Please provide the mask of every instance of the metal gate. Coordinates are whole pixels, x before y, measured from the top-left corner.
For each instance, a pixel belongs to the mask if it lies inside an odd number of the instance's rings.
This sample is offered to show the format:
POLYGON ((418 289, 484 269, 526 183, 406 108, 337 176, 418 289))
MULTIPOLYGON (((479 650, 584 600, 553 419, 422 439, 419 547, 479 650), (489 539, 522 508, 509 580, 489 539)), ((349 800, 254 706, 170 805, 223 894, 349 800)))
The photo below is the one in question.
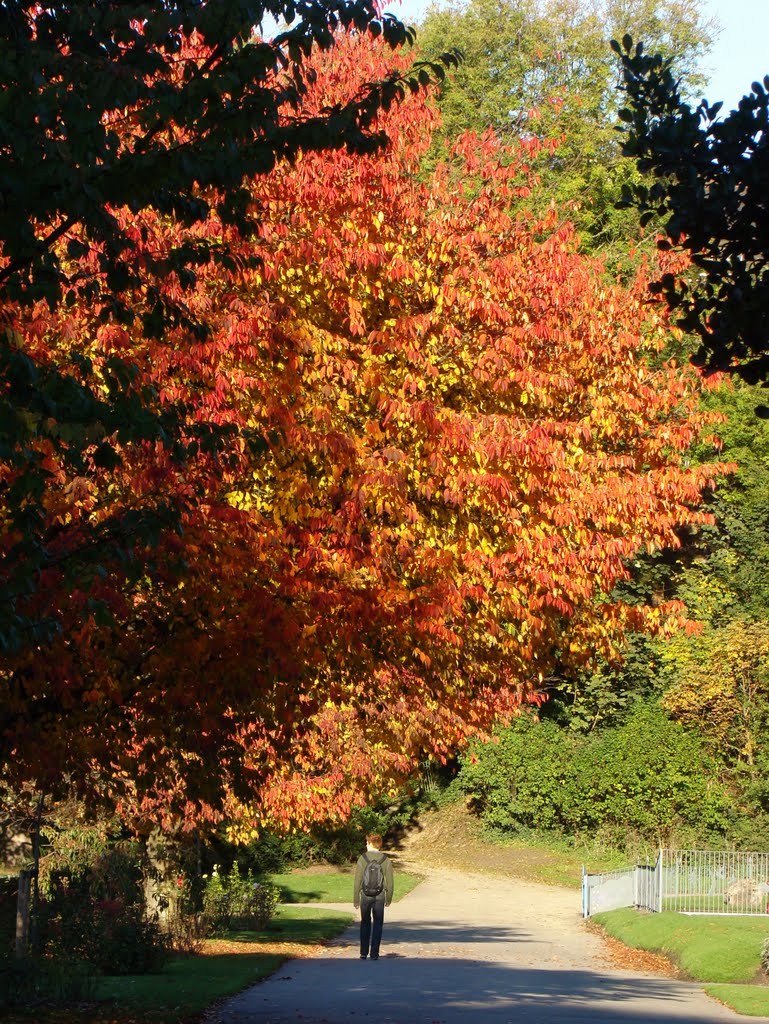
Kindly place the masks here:
POLYGON ((635 899, 634 868, 595 874, 587 874, 583 867, 582 888, 583 917, 589 917, 596 913, 633 906, 635 899))
POLYGON ((660 857, 655 865, 639 865, 625 869, 609 872, 588 874, 583 867, 582 886, 582 908, 584 917, 589 917, 596 913, 629 907, 633 907, 655 911, 659 909, 660 857))

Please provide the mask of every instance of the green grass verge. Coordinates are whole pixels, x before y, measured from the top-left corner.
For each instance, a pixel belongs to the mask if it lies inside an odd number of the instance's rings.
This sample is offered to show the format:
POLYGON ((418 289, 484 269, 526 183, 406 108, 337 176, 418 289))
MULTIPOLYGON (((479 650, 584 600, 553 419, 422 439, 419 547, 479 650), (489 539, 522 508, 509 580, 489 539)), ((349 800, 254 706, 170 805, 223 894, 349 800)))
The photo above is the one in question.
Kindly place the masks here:
POLYGON ((99 982, 96 995, 99 1000, 114 1002, 118 1008, 138 1011, 148 1019, 169 1022, 202 1012, 217 1000, 236 993, 273 973, 286 960, 283 955, 264 953, 245 953, 197 956, 171 962, 160 974, 102 978, 99 982))
POLYGON ((631 947, 662 953, 670 957, 692 979, 705 982, 734 983, 754 981, 759 974, 761 947, 767 936, 767 918, 746 917, 687 916, 670 912, 655 914, 640 913, 631 908, 596 915, 591 919, 599 924, 611 935, 631 947))
POLYGON ((769 1016, 769 984, 748 984, 760 977, 760 952, 767 935, 767 918, 745 917, 688 916, 666 911, 659 914, 644 914, 629 908, 596 915, 591 920, 602 926, 607 933, 630 947, 662 953, 682 968, 693 980, 714 983, 704 986, 706 992, 738 1013, 747 1016, 769 1016))
MULTIPOLYGON (((352 869, 330 868, 319 873, 316 869, 299 869, 293 872, 270 875, 269 880, 279 888, 281 901, 285 904, 298 903, 342 903, 353 904, 353 881, 354 875, 352 869)), ((421 877, 395 870, 394 901, 395 903, 419 884, 421 877)))
POLYGON ((627 855, 617 852, 609 852, 591 847, 553 848, 545 845, 544 851, 551 854, 551 859, 544 859, 539 863, 535 863, 530 870, 524 869, 521 876, 544 884, 564 886, 577 890, 581 888, 583 867, 587 867, 589 871, 600 873, 626 868, 628 863, 627 855))
MULTIPOLYGON (((187 1017, 200 1013, 213 1003, 236 993, 273 973, 286 959, 285 955, 265 950, 265 952, 227 953, 174 960, 160 974, 101 978, 96 993, 98 1000, 113 1002, 117 1009, 138 1012, 143 1020, 178 1024, 187 1017)), ((268 928, 261 932, 231 932, 226 938, 236 941, 261 943, 267 947, 277 942, 289 942, 313 944, 340 934, 353 920, 354 915, 313 908, 280 907, 268 928)))
POLYGON ((742 1015, 764 1017, 769 1016, 769 987, 761 985, 707 985, 704 990, 711 996, 742 1015))

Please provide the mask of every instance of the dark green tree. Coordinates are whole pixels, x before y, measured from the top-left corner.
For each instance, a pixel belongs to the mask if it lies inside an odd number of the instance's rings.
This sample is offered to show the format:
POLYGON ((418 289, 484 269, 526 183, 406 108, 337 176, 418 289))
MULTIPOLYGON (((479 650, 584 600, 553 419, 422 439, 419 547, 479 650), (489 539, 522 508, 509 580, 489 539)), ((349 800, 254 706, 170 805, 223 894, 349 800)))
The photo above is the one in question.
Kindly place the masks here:
POLYGON ((667 237, 661 243, 663 248, 678 247, 689 253, 694 271, 684 277, 665 275, 653 287, 678 314, 680 326, 698 336, 700 344, 693 360, 709 369, 734 372, 750 383, 769 380, 769 76, 752 84, 751 92, 741 99, 736 110, 719 120, 722 104, 703 101, 693 110, 682 93, 680 68, 675 59, 655 53, 648 57, 642 44, 634 45, 630 35, 612 45, 622 62, 627 107, 621 111, 625 155, 633 159, 641 173, 654 175, 653 184, 638 183, 626 189, 623 205, 637 207, 643 222, 662 217, 667 237))

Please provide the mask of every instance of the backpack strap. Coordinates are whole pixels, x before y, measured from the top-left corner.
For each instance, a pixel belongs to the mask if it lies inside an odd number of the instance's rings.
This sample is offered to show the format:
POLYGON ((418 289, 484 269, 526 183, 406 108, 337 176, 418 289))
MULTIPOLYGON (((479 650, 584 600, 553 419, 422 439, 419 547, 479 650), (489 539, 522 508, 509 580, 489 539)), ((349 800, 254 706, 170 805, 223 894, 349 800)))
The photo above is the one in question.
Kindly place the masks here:
MULTIPOLYGON (((368 854, 368 851, 364 851, 362 855, 367 867, 371 862, 372 862, 368 854)), ((363 886, 365 879, 366 867, 364 867, 363 874, 361 878, 360 889, 361 895, 363 892, 363 886)))

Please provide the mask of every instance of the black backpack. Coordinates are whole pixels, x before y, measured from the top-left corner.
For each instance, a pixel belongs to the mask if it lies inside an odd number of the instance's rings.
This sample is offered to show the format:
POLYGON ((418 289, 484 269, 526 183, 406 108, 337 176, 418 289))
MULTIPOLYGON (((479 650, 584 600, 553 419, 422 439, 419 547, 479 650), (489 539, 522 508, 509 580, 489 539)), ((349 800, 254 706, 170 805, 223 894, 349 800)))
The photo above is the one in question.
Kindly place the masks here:
POLYGON ((366 861, 361 888, 362 893, 369 897, 376 897, 383 893, 385 888, 384 874, 381 860, 370 858, 367 853, 363 854, 366 861))

